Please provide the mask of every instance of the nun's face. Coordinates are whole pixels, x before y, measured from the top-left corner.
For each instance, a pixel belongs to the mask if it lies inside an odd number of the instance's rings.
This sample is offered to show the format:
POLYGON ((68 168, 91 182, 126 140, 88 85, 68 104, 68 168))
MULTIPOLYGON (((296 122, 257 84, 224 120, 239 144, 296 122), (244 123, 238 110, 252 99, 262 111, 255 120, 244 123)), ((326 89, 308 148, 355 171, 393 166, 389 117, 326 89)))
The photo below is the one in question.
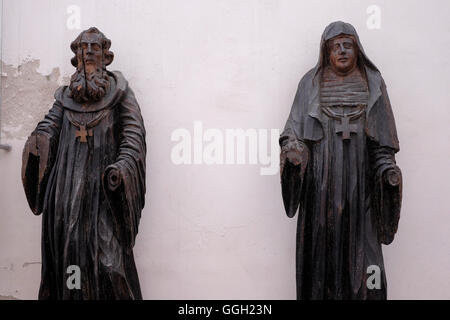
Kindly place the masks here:
POLYGON ((329 60, 332 67, 338 74, 342 75, 346 75, 355 68, 357 61, 357 47, 354 43, 353 39, 348 36, 339 36, 329 40, 328 44, 329 60))

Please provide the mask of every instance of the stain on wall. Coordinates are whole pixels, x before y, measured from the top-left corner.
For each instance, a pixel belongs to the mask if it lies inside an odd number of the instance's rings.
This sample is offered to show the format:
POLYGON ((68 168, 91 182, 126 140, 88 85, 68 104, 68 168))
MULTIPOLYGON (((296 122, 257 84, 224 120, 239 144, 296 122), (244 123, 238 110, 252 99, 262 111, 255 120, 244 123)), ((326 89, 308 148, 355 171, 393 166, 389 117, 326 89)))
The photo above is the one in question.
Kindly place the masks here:
POLYGON ((13 296, 8 296, 0 295, 0 300, 19 300, 19 299, 13 296))
POLYGON ((43 263, 39 262, 26 262, 24 263, 23 263, 22 267, 24 268, 29 266, 32 265, 40 265, 43 263))
POLYGON ((59 81, 60 75, 59 68, 54 68, 49 75, 40 74, 37 70, 40 64, 40 60, 29 60, 16 67, 1 62, 2 67, 1 92, 1 112, 0 116, 2 136, 8 139, 24 139, 33 131, 39 121, 41 121, 51 107, 54 101, 54 92, 60 85, 59 81))

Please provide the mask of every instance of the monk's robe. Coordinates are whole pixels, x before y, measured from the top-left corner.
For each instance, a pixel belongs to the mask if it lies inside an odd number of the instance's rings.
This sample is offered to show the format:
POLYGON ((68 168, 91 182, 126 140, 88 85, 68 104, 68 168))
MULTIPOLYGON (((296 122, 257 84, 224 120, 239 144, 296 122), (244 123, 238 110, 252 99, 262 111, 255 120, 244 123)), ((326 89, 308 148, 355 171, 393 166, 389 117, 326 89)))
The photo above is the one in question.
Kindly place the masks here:
POLYGON ((146 154, 145 129, 139 106, 125 78, 118 72, 108 72, 110 84, 105 96, 101 101, 87 105, 77 103, 69 95, 69 89, 66 85, 55 92, 55 102, 45 119, 38 124, 24 150, 22 174, 25 191, 31 210, 37 215, 42 214, 42 269, 39 299, 141 299, 140 285, 132 251, 145 199, 145 162, 146 154), (73 265, 78 266, 81 272, 81 289, 68 289, 67 280, 71 273, 67 273, 68 267, 73 265), (113 191, 108 187, 108 172, 112 169, 120 170, 121 185, 113 191))

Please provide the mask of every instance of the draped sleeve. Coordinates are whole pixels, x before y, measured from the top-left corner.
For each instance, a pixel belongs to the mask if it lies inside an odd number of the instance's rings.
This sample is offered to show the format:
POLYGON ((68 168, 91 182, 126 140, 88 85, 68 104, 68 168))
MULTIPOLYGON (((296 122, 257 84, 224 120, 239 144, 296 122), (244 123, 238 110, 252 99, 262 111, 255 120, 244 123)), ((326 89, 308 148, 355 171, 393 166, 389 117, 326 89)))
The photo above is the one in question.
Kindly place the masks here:
POLYGON ((373 189, 372 198, 374 215, 376 222, 379 242, 385 244, 390 244, 393 240, 398 228, 402 197, 402 181, 401 170, 396 164, 395 155, 400 149, 393 112, 385 83, 381 76, 377 74, 379 78, 380 95, 368 115, 366 131, 369 139, 369 151, 373 175, 373 189), (395 170, 399 179, 398 183, 394 186, 387 182, 387 174, 395 170))
MULTIPOLYGON (((303 211, 302 200, 306 194, 305 182, 310 150, 306 137, 309 136, 304 134, 307 120, 315 122, 315 120, 307 116, 306 112, 307 108, 308 92, 305 88, 309 82, 312 72, 311 71, 303 77, 298 86, 291 110, 283 131, 280 136, 279 143, 281 148, 280 161, 281 185, 283 201, 287 216, 291 218, 295 216, 298 209, 301 215, 303 211), (289 153, 297 153, 297 156, 303 160, 301 164, 295 165, 289 162, 287 158, 289 153)), ((320 132, 319 128, 315 128, 314 132, 320 132)))
POLYGON ((377 143, 372 141, 370 145, 370 153, 372 158, 373 170, 373 191, 372 196, 374 215, 376 222, 379 242, 387 245, 392 242, 397 231, 399 222, 402 197, 402 183, 401 172, 396 164, 395 157, 395 150, 391 148, 381 146, 377 143), (387 180, 387 174, 389 170, 397 170, 399 177, 398 184, 394 186, 389 184, 387 180))
POLYGON ((127 88, 125 95, 119 106, 119 117, 120 139, 118 155, 115 163, 107 167, 103 176, 103 183, 105 192, 113 214, 116 227, 121 236, 122 241, 129 247, 133 247, 138 228, 142 210, 145 204, 146 182, 145 184, 146 170, 146 143, 145 139, 146 133, 143 120, 140 109, 133 92, 130 88, 127 88), (108 172, 113 169, 119 170, 122 182, 120 187, 113 191, 108 188, 108 172))
POLYGON ((63 114, 63 109, 59 101, 55 101, 53 106, 43 120, 39 123, 34 131, 29 137, 23 149, 22 162, 22 170, 21 175, 26 197, 29 205, 33 213, 37 215, 41 214, 43 209, 43 203, 49 175, 53 165, 58 147, 59 134, 61 129, 61 125, 63 114))
POLYGON ((384 80, 378 75, 380 78, 380 85, 379 85, 381 93, 368 114, 367 119, 366 132, 370 139, 376 141, 381 146, 391 148, 396 153, 400 150, 395 121, 390 101, 384 80))

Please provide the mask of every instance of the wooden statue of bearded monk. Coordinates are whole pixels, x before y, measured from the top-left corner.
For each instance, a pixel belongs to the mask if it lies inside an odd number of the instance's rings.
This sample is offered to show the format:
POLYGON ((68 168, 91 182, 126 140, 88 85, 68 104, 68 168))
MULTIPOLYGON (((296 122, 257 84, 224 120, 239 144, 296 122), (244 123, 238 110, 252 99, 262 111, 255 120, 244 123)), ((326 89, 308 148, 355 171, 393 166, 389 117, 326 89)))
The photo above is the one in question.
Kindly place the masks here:
POLYGON ((300 82, 286 126, 280 138, 282 195, 287 215, 292 218, 298 210, 297 246, 296 259, 297 299, 387 299, 386 278, 382 252, 382 244, 391 244, 397 230, 400 213, 402 189, 401 172, 395 161, 395 155, 400 149, 393 115, 385 84, 379 71, 366 55, 354 27, 345 22, 334 22, 327 27, 322 35, 319 60, 317 65, 304 76, 300 82))
POLYGON ((23 154, 22 179, 28 202, 34 214, 42 214, 42 266, 39 299, 141 299, 140 285, 132 251, 145 198, 145 165, 146 153, 145 130, 140 108, 130 87, 121 72, 110 72, 105 69, 113 60, 114 54, 110 51, 111 41, 95 27, 82 32, 70 46, 75 55, 71 62, 77 68, 68 86, 60 87, 55 94, 55 102, 45 119, 38 124, 26 143, 23 154), (79 284, 70 285, 70 269, 74 266, 79 268, 79 284))

